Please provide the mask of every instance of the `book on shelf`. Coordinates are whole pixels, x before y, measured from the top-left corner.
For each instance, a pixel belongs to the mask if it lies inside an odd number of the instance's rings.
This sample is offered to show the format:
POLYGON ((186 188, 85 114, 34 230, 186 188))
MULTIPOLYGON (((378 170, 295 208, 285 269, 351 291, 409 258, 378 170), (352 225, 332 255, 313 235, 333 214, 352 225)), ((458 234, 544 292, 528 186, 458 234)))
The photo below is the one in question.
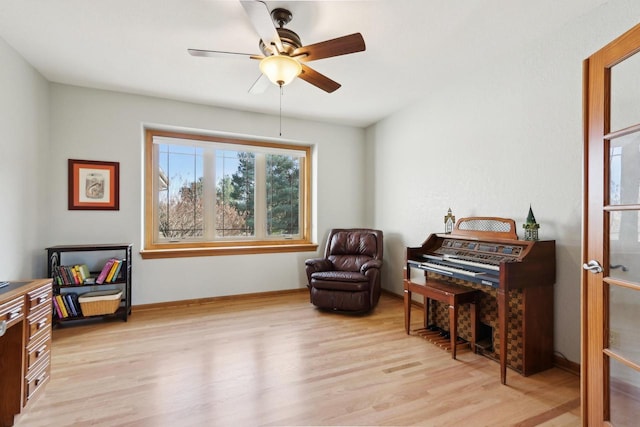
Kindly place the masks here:
POLYGON ((64 318, 68 317, 68 313, 66 310, 66 308, 63 300, 60 294, 55 296, 57 303, 62 315, 62 318, 64 318))
POLYGON ((115 259, 109 272, 105 280, 105 282, 109 283, 113 281, 113 279, 115 272, 117 269, 118 265, 121 261, 117 259, 115 259))
POLYGON ((61 299, 64 305, 65 309, 67 313, 67 317, 74 317, 73 312, 65 295, 63 294, 61 294, 61 299))
POLYGON ((78 297, 78 293, 74 292, 70 292, 61 294, 54 295, 53 300, 53 305, 54 313, 58 319, 65 319, 71 317, 81 317, 83 316, 79 302, 78 297))
POLYGON ((80 275, 81 281, 81 283, 85 283, 88 278, 90 278, 90 272, 88 267, 87 264, 81 264, 76 266, 80 275))
POLYGON ((75 284, 82 284, 83 282, 83 280, 81 274, 79 270, 79 265, 75 265, 71 267, 75 282, 75 284))
POLYGON ((98 284, 103 284, 105 281, 113 265, 113 263, 118 259, 114 258, 110 258, 105 264, 103 268, 97 278, 95 283, 98 284))
POLYGON ((123 260, 118 260, 117 265, 114 272, 110 282, 115 282, 119 279, 121 270, 123 265, 126 261, 127 260, 121 259, 123 260))
POLYGON ((72 317, 77 317, 78 315, 75 308, 70 294, 69 295, 68 293, 63 295, 63 297, 67 306, 67 310, 72 317))
POLYGON ((78 316, 83 316, 83 315, 80 303, 79 302, 79 297, 78 293, 72 292, 70 295, 76 311, 78 316))
POLYGON ((74 292, 70 292, 65 294, 65 297, 72 311, 74 316, 78 317, 83 315, 82 314, 81 309, 78 300, 78 294, 74 292))
POLYGON ((64 266, 60 266, 58 267, 60 275, 60 276, 62 279, 62 284, 70 284, 70 278, 69 280, 68 274, 65 267, 64 266))
POLYGON ((54 276, 56 280, 57 283, 61 285, 64 284, 64 279, 60 266, 57 266, 54 271, 54 276))
POLYGON ((64 265, 58 266, 53 269, 53 279, 55 284, 68 286, 69 285, 81 285, 87 282, 90 277, 90 273, 87 264, 80 264, 78 265, 64 265))
POLYGON ((53 282, 57 285, 62 285, 62 281, 60 276, 59 274, 58 267, 54 267, 52 271, 52 276, 53 282))
POLYGON ((59 306, 58 300, 54 295, 54 298, 52 298, 54 308, 54 312, 57 316, 58 318, 62 319, 63 317, 62 311, 61 310, 59 306))
POLYGON ((70 280, 66 271, 66 270, 65 266, 58 266, 56 269, 60 284, 65 285, 70 284, 70 280))
POLYGON ((68 266, 61 266, 65 279, 65 284, 70 285, 75 284, 75 279, 72 272, 70 267, 68 266))
POLYGON ((79 283, 77 275, 77 273, 74 268, 74 266, 66 266, 68 273, 69 271, 69 276, 71 280, 71 284, 77 284, 79 283))

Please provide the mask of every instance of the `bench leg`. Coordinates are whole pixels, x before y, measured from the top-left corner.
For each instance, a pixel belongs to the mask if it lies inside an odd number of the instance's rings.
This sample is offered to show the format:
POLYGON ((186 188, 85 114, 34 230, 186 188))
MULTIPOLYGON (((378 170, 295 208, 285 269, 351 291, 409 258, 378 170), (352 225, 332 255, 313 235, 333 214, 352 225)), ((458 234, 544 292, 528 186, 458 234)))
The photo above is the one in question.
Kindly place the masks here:
POLYGON ((404 299, 405 329, 407 334, 409 335, 410 333, 410 327, 411 305, 411 292, 405 288, 404 293, 404 299))
POLYGON ((424 299, 424 328, 427 329, 429 325, 428 323, 429 317, 429 312, 430 300, 429 298, 425 296, 424 299))
POLYGON ((474 353, 477 353, 476 340, 477 340, 478 328, 479 323, 477 310, 475 301, 470 304, 471 331, 471 346, 474 353))
POLYGON ((456 303, 449 305, 449 324, 452 356, 453 359, 456 359, 457 337, 457 319, 458 315, 457 304, 456 303))

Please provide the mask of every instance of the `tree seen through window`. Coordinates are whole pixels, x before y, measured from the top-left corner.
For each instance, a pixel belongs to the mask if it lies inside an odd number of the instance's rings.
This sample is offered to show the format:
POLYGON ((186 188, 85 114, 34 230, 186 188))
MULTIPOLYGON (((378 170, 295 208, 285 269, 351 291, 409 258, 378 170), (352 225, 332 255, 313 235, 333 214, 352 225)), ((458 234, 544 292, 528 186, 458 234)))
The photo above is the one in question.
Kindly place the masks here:
POLYGON ((288 236, 299 234, 300 159, 294 155, 268 154, 218 149, 208 151, 198 147, 162 144, 160 148, 159 176, 164 176, 164 184, 159 187, 158 202, 158 224, 160 237, 172 241, 200 239, 206 236, 206 217, 215 211, 215 237, 251 237, 256 235, 256 159, 262 157, 264 164, 266 235, 271 236, 288 236), (210 175, 216 189, 207 196, 207 157, 213 158, 215 174, 210 175))

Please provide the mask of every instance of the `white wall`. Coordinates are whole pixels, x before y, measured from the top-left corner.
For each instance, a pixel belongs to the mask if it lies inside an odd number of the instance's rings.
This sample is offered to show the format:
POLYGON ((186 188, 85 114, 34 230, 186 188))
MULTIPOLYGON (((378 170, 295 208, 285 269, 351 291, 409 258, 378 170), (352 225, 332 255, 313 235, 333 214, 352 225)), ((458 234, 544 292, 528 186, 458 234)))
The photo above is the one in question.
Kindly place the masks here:
POLYGON ((373 151, 375 198, 369 201, 370 222, 385 231, 386 254, 385 288, 402 294, 402 268, 406 246, 419 246, 431 232, 443 232, 443 218, 450 206, 457 218, 472 216, 496 216, 512 218, 517 222, 520 237, 530 203, 540 227, 540 239, 556 239, 557 281, 555 287, 555 349, 574 362, 580 362, 580 298, 582 186, 582 60, 636 24, 640 15, 640 2, 623 0, 609 2, 588 16, 579 17, 560 31, 497 60, 471 64, 464 70, 452 70, 447 80, 424 85, 438 88, 423 95, 423 100, 367 129, 367 143, 373 151))
MULTIPOLYGON (((134 246, 132 299, 134 305, 177 300, 278 290, 305 287, 304 259, 316 256, 316 252, 142 260, 138 253, 142 236, 142 185, 143 151, 142 130, 144 124, 153 124, 272 137, 277 135, 279 128, 278 117, 228 110, 141 96, 51 84, 51 150, 47 162, 50 173, 46 188, 51 196, 48 201, 49 231, 43 245, 133 242, 134 246), (120 211, 67 211, 67 162, 69 158, 85 160, 115 161, 120 163, 120 211)), ((364 129, 282 118, 283 135, 288 139, 314 144, 314 185, 318 191, 313 204, 316 209, 314 216, 320 252, 330 227, 361 226, 364 217, 363 166, 364 129)))
POLYGON ((36 277, 40 272, 39 266, 44 265, 46 257, 42 245, 42 235, 46 228, 45 195, 45 186, 48 170, 47 153, 48 149, 49 97, 47 81, 19 56, 4 40, 0 39, 0 192, 0 280, 12 280, 36 277))

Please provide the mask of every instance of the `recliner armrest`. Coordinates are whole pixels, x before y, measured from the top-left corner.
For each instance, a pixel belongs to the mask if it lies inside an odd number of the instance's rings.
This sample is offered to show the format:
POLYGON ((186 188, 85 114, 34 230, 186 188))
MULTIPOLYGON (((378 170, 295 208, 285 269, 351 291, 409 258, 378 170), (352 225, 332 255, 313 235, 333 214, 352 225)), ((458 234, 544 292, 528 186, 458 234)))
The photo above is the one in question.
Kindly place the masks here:
POLYGON ((372 268, 380 269, 382 265, 382 261, 377 259, 373 259, 366 262, 361 266, 360 271, 363 274, 365 274, 367 270, 371 269, 372 268))
POLYGON ((324 258, 315 258, 313 259, 307 259, 305 262, 307 269, 312 268, 313 272, 333 270, 333 266, 332 262, 328 259, 324 258))

